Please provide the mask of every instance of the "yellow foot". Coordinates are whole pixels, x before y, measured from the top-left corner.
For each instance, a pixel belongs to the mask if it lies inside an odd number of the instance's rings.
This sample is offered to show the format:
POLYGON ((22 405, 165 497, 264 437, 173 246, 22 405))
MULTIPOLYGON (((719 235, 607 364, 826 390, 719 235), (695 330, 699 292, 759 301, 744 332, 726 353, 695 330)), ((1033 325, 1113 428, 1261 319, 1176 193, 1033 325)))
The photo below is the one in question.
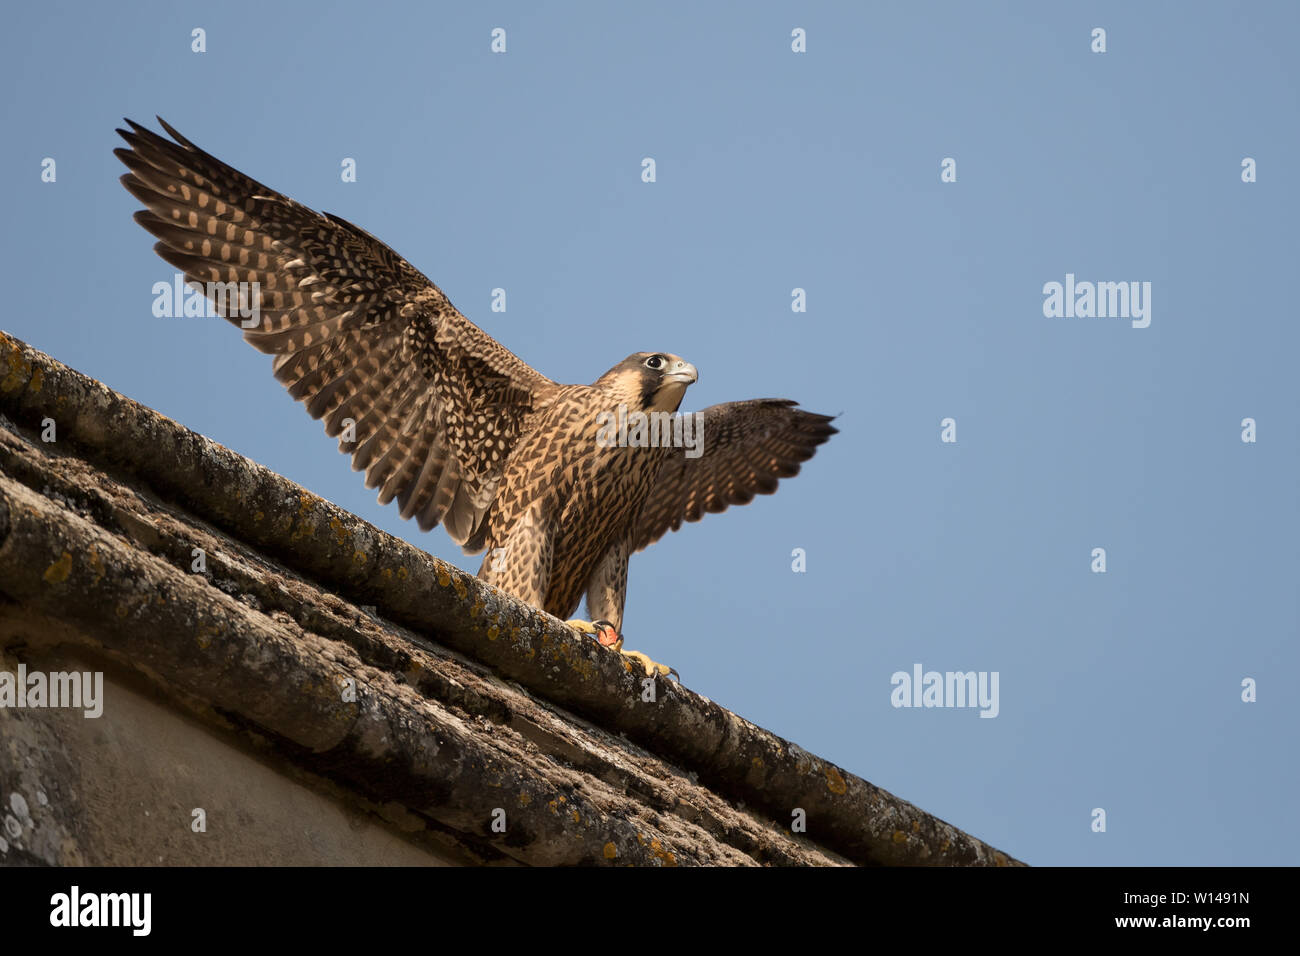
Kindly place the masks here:
POLYGON ((621 650, 623 639, 616 629, 608 621, 600 620, 594 622, 576 619, 572 619, 564 622, 569 626, 583 633, 595 635, 598 642, 603 646, 616 650, 621 650))
POLYGON ((637 666, 649 677, 674 675, 680 682, 680 675, 672 668, 654 661, 645 654, 635 651, 622 651, 624 637, 607 621, 601 620, 593 622, 575 619, 564 622, 569 626, 582 633, 594 635, 601 645, 615 651, 619 651, 625 660, 624 665, 631 669, 629 661, 635 661, 637 666))
POLYGON ((654 661, 646 655, 637 651, 622 651, 623 657, 635 660, 644 670, 646 676, 667 676, 671 673, 680 683, 680 676, 675 669, 654 661))

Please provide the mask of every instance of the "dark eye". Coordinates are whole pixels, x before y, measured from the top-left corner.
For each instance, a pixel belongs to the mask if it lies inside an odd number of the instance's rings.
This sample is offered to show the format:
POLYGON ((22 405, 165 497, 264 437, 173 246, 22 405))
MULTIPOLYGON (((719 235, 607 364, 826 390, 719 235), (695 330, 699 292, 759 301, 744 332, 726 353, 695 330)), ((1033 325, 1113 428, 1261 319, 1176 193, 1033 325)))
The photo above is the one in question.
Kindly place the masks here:
POLYGON ((665 361, 663 356, 659 355, 655 355, 646 360, 645 364, 648 368, 657 370, 664 367, 665 361))

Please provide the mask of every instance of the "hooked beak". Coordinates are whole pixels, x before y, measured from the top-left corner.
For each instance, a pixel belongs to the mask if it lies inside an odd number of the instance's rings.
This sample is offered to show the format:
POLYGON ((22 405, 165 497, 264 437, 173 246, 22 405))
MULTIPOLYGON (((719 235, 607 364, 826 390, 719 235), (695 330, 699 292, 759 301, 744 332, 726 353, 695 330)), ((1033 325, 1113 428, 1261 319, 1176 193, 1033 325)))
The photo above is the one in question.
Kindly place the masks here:
POLYGON ((673 382, 689 385, 698 381, 698 373, 696 367, 692 364, 683 360, 676 360, 663 377, 665 383, 673 382))

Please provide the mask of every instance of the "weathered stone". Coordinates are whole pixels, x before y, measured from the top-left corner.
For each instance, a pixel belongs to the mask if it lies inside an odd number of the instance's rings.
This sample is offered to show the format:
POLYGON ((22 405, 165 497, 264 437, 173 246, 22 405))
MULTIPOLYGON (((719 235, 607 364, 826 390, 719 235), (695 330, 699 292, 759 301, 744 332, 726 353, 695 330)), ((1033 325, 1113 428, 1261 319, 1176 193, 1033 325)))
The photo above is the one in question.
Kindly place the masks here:
POLYGON ((863 780, 755 726, 675 682, 659 680, 654 704, 642 702, 641 679, 617 657, 547 616, 0 333, 0 606, 0 670, 59 671, 62 661, 105 673, 104 717, 89 719, 65 710, 0 710, 0 806, 21 830, 3 820, 1 862, 408 862, 566 864, 1008 864, 1011 858, 863 780), (289 807, 305 821, 302 839, 270 839, 289 807), (812 839, 788 832, 795 807, 805 810, 812 839), (42 443, 37 430, 46 416, 58 423, 58 442, 42 443), (191 830, 193 811, 204 810, 206 833, 191 830), (152 751, 146 740, 154 734, 174 743, 152 751), (203 551, 204 573, 191 571, 195 548, 203 551))

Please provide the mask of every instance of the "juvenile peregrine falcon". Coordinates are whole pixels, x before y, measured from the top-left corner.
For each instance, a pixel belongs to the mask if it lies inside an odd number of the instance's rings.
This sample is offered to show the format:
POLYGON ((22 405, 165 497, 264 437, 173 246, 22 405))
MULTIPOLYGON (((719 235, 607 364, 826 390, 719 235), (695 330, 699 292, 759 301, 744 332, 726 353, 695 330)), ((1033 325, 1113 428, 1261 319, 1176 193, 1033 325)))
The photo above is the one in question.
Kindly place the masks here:
MULTIPOLYGON (((488 550, 478 576, 542 610, 564 619, 575 612, 585 592, 592 622, 568 622, 619 652, 629 556, 687 522, 771 492, 836 431, 829 416, 805 412, 789 400, 764 399, 715 405, 691 417, 704 447, 685 447, 681 417, 675 414, 697 370, 675 354, 648 352, 631 355, 588 385, 561 385, 537 372, 461 315, 438 287, 375 237, 339 217, 318 214, 237 171, 200 149, 159 119, 173 142, 131 121, 118 132, 131 147, 114 151, 129 170, 120 181, 145 207, 134 219, 157 238, 156 253, 206 290, 220 314, 242 327, 251 345, 274 356, 273 373, 348 455, 384 505, 396 498, 402 515, 427 530, 440 523, 467 554, 488 550), (253 290, 252 309, 234 309, 240 288, 253 290), (660 440, 646 442, 645 418, 660 440)), ((636 652, 625 652, 652 674, 669 671, 636 652)))

